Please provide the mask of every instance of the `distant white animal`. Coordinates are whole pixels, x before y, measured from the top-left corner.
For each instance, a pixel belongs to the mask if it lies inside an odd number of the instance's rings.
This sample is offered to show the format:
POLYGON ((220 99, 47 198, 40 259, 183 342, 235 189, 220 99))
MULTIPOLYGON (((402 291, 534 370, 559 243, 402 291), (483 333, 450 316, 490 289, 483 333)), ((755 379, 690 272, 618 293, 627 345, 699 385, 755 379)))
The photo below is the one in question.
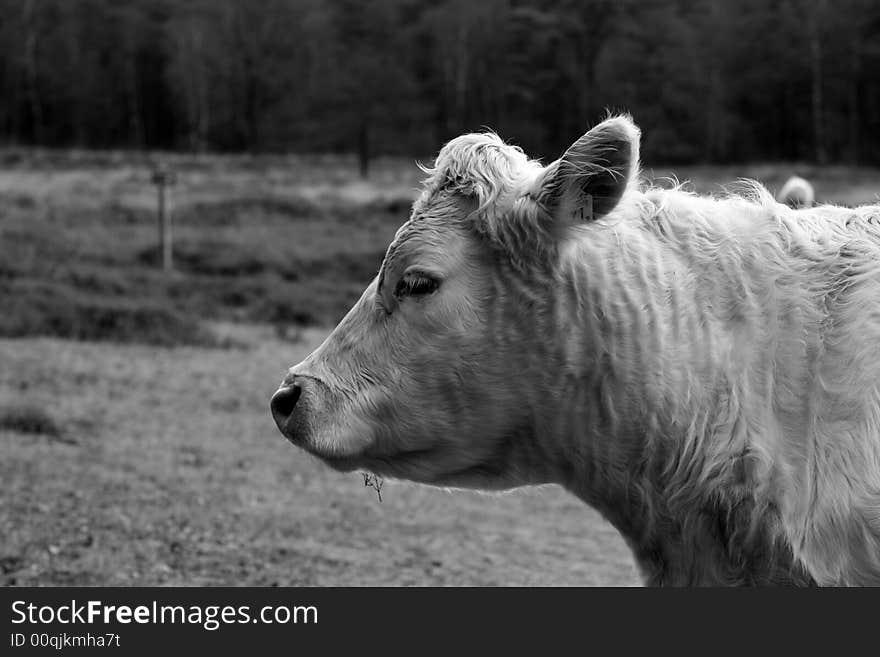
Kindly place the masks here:
POLYGON ((791 176, 779 192, 778 201, 796 209, 813 207, 815 195, 813 186, 806 179, 796 176, 791 176))

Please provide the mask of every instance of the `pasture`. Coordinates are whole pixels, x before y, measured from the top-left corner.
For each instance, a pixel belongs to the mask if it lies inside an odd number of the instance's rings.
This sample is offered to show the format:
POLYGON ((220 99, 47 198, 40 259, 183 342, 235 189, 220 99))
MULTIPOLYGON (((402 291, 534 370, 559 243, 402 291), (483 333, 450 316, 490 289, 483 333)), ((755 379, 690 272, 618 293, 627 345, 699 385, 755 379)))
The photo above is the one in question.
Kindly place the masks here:
MULTIPOLYGON (((155 191, 149 181, 153 158, 122 153, 0 152, 0 574, 5 585, 637 585, 632 559, 615 530, 578 500, 553 486, 493 496, 386 481, 380 501, 359 475, 334 473, 284 441, 269 415, 268 402, 286 370, 316 346, 376 273, 386 245, 406 217, 421 174, 410 161, 379 160, 368 182, 357 179, 355 160, 335 157, 162 157, 179 173, 174 195, 176 272, 167 276, 156 267, 155 191)), ((675 169, 676 176, 709 193, 740 177, 758 178, 775 192, 793 172, 813 182, 819 202, 858 204, 878 199, 880 171, 839 167, 753 165, 675 169)), ((673 172, 649 165, 645 173, 659 179, 673 172)))

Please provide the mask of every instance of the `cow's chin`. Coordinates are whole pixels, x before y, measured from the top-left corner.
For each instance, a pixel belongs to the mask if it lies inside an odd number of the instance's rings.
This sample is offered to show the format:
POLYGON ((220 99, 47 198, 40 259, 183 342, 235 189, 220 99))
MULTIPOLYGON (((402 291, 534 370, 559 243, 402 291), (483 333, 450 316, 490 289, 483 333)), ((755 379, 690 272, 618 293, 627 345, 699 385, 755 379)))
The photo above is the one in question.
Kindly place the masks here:
POLYGON ((328 466, 340 472, 364 471, 386 478, 405 480, 435 486, 487 490, 504 490, 528 483, 515 481, 508 473, 508 469, 495 459, 476 462, 463 461, 449 446, 384 452, 368 449, 358 455, 343 455, 323 453, 319 450, 305 448, 328 466))

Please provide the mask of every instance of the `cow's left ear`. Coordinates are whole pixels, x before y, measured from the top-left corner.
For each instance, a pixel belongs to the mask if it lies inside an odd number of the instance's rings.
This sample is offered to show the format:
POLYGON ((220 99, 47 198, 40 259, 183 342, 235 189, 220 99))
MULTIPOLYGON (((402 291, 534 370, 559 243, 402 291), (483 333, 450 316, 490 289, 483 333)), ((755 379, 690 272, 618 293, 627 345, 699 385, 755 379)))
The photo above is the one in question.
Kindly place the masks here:
POLYGON ((567 224, 601 218, 611 212, 617 205, 629 185, 635 181, 638 171, 640 132, 629 116, 617 116, 603 121, 577 140, 560 159, 547 166, 543 173, 538 177, 530 194, 548 213, 554 222, 561 221, 567 224))

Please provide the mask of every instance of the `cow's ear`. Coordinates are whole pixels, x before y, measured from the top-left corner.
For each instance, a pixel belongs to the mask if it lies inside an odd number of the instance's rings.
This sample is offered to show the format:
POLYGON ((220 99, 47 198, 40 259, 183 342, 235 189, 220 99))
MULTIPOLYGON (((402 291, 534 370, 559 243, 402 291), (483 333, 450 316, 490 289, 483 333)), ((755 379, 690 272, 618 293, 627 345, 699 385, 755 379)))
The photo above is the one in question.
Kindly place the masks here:
POLYGON ((635 181, 638 171, 640 131, 628 116, 617 116, 603 121, 573 143, 561 158, 548 166, 535 182, 531 195, 548 213, 553 220, 568 223, 597 219, 606 215, 615 208, 629 185, 635 181))

